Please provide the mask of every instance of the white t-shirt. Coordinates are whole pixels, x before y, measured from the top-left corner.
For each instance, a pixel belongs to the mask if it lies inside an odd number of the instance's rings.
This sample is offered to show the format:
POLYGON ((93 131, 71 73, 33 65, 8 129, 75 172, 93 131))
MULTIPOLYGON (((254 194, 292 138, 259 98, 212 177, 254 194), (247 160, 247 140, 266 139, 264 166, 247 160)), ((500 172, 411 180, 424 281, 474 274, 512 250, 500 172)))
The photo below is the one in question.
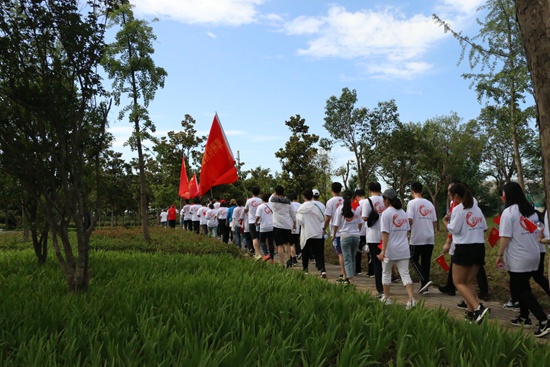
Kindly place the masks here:
POLYGON ((540 250, 538 244, 539 229, 530 234, 524 222, 530 219, 534 224, 538 218, 536 212, 528 218, 523 217, 520 212, 517 204, 514 204, 504 210, 501 216, 499 230, 500 237, 509 237, 510 241, 503 255, 506 270, 513 272, 528 272, 537 270, 540 262, 540 250))
POLYGON ((161 222, 167 222, 168 214, 166 211, 162 211, 160 214, 160 218, 161 222))
POLYGON ((479 207, 474 204, 472 208, 465 209, 462 203, 454 207, 451 213, 451 218, 447 228, 453 236, 453 243, 456 245, 483 243, 485 242, 484 235, 485 230, 487 230, 487 224, 484 216, 479 207))
POLYGON ((338 234, 334 234, 333 231, 335 224, 335 215, 336 211, 343 203, 343 198, 340 196, 335 196, 333 197, 327 201, 325 211, 325 216, 330 216, 331 218, 329 222, 331 237, 338 237, 338 234))
POLYGON ((362 224, 360 231, 360 236, 366 236, 367 227, 366 224, 367 223, 362 220, 362 211, 363 205, 365 201, 368 203, 368 201, 366 198, 359 201, 359 208, 362 224))
POLYGON ((190 204, 186 204, 183 208, 184 216, 184 220, 191 220, 192 214, 190 211, 191 206, 190 204))
POLYGON ((343 204, 337 208, 334 219, 335 224, 338 228, 338 232, 336 236, 340 237, 348 235, 355 235, 359 236, 360 232, 359 225, 363 223, 361 216, 361 210, 358 206, 353 212, 353 218, 345 218, 342 214, 343 204))
POLYGON ((200 225, 206 225, 207 223, 207 221, 206 214, 209 209, 208 207, 204 206, 202 206, 199 210, 198 212, 200 220, 200 225))
POLYGON ((274 227, 273 216, 273 211, 271 208, 271 203, 263 203, 256 209, 256 217, 260 226, 260 232, 272 232, 274 227))
POLYGON ((434 224, 437 220, 435 208, 431 202, 424 198, 415 198, 408 203, 407 208, 407 213, 408 219, 412 219, 410 245, 434 245, 435 241, 434 236, 434 224))
POLYGON ((248 199, 245 205, 245 211, 247 211, 249 224, 253 224, 255 222, 256 216, 256 211, 258 207, 262 204, 262 200, 258 197, 253 197, 248 199))
POLYGON ((296 221, 295 212, 292 207, 291 201, 285 198, 280 197, 273 195, 271 195, 268 202, 273 211, 273 226, 280 229, 292 230, 296 221))
POLYGON ((406 212, 401 209, 396 209, 390 206, 390 207, 384 210, 381 215, 379 220, 382 232, 388 233, 388 240, 386 248, 385 257, 391 260, 395 260, 410 259, 410 249, 408 243, 407 233, 410 228, 406 212))
POLYGON ((192 215, 191 220, 194 221, 199 221, 200 219, 198 215, 198 212, 199 210, 202 206, 198 204, 193 204, 190 208, 190 212, 192 215))
POLYGON ((218 226, 217 209, 213 208, 215 209, 210 209, 206 212, 207 222, 207 226, 210 227, 216 227, 218 226))
POLYGON ((220 206, 220 207, 218 210, 218 219, 219 221, 227 219, 228 213, 229 208, 220 206))
POLYGON ((241 223, 244 211, 244 207, 240 206, 238 206, 234 209, 232 219, 232 225, 235 227, 240 227, 242 226, 241 223))
MULTIPOLYGON (((366 243, 379 243, 381 240, 381 223, 380 219, 371 227, 367 227, 366 238, 366 243)), ((376 195, 370 197, 374 208, 380 216, 384 212, 386 208, 384 205, 382 196, 376 195)), ((372 209, 368 199, 366 198, 361 207, 361 215, 363 218, 367 218, 372 209)), ((365 224, 366 227, 366 221, 365 224)))
MULTIPOLYGON (((292 209, 294 212, 294 217, 296 217, 296 215, 298 208, 302 205, 298 202, 293 201, 291 204, 292 208, 292 209)), ((300 226, 296 220, 295 228, 292 230, 292 234, 300 234, 300 226)))

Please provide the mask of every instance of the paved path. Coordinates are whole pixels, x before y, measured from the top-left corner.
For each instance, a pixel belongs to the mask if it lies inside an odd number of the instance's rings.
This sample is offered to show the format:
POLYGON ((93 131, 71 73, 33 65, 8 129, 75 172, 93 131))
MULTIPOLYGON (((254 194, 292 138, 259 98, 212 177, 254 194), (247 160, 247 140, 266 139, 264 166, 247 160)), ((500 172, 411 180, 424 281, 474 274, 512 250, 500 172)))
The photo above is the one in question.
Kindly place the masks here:
MULTIPOLYGON (((457 291, 456 296, 451 296, 440 293, 436 286, 430 288, 430 295, 417 294, 420 284, 414 283, 415 298, 419 301, 423 301, 426 307, 434 308, 441 307, 449 310, 449 315, 456 318, 464 319, 465 310, 455 307, 463 300, 457 291)), ((485 306, 491 308, 489 320, 494 320, 506 329, 516 330, 518 328, 511 325, 510 320, 516 317, 518 313, 513 311, 503 309, 501 302, 487 301, 481 301, 485 306)), ((354 282, 357 289, 361 291, 371 292, 373 295, 377 295, 374 278, 367 277, 365 274, 354 277, 354 282)), ((391 289, 392 297, 392 302, 405 305, 408 298, 405 288, 401 283, 393 283, 391 289)), ((338 266, 331 264, 326 264, 327 278, 327 282, 334 282, 338 279, 340 272, 338 266)), ((533 320, 533 327, 524 329, 526 334, 533 334, 538 324, 536 320, 533 320)), ((317 271, 312 262, 309 267, 311 276, 317 276, 317 271)), ((545 338, 537 339, 546 342, 550 342, 550 335, 545 338)), ((301 266, 296 268, 301 269, 301 266)))

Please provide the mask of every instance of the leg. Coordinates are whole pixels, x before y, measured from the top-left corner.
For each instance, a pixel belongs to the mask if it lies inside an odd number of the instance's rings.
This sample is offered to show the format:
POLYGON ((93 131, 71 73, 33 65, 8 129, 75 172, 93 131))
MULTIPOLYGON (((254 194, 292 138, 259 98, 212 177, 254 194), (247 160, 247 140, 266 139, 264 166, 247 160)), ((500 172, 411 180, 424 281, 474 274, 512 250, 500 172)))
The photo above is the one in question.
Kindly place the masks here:
POLYGON ((473 312, 475 308, 479 305, 476 294, 475 289, 475 284, 474 282, 479 266, 475 265, 471 266, 465 266, 454 264, 453 277, 453 282, 457 290, 461 295, 464 299, 468 307, 468 311, 473 312))
MULTIPOLYGON (((377 256, 382 251, 378 247, 378 243, 368 243, 369 252, 373 266, 373 269, 375 277, 375 282, 376 288, 379 294, 383 293, 384 291, 382 280, 382 263, 377 256)), ((390 275, 390 283, 391 281, 391 273, 390 275)))
POLYGON ((548 280, 544 274, 544 269, 545 253, 541 251, 540 256, 540 260, 538 270, 533 274, 533 278, 541 287, 545 292, 546 294, 550 296, 549 280, 548 280))

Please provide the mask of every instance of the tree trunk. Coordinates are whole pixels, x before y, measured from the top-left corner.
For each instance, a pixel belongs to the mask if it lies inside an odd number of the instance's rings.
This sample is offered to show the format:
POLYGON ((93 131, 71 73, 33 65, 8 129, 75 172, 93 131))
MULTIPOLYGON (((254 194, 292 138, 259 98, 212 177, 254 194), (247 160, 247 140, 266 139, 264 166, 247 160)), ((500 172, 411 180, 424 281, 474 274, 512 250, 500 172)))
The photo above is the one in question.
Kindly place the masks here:
POLYGON ((539 124, 541 142, 546 202, 546 208, 550 208, 550 0, 516 0, 516 15, 520 28, 525 47, 527 60, 532 80, 539 124))

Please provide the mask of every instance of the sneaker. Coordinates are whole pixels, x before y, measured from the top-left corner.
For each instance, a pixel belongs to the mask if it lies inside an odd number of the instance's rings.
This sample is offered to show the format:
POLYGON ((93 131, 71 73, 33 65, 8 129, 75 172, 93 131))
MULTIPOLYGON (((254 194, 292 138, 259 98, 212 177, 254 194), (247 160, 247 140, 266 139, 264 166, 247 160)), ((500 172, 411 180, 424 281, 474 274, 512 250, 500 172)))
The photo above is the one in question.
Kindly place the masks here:
POLYGON ((507 310, 518 311, 519 311, 520 305, 519 307, 519 302, 512 302, 512 300, 509 300, 507 303, 503 304, 503 308, 507 310))
POLYGON ((321 278, 325 279, 327 277, 327 273, 324 271, 322 271, 321 274, 321 278))
MULTIPOLYGON (((490 308, 485 307, 484 305, 480 303, 476 310, 474 310, 474 313, 475 321, 477 324, 481 324, 486 316, 490 313, 490 308)), ((548 331, 549 333, 550 331, 550 330, 548 331)))
POLYGON ((401 281, 401 280, 400 276, 393 276, 392 274, 391 281, 392 283, 396 283, 401 281))
POLYGON ((549 334, 550 332, 550 328, 547 321, 539 323, 539 327, 538 330, 534 332, 535 337, 540 338, 538 337, 543 337, 549 334))
POLYGON ((383 293, 378 293, 378 296, 377 294, 376 298, 381 299, 384 297, 384 293, 382 292, 383 293))
POLYGON ((303 273, 307 275, 309 274, 308 269, 303 269, 303 273))
POLYGON ((297 257, 293 257, 291 258, 292 266, 293 266, 298 264, 297 257))
POLYGON ((429 290, 425 290, 425 291, 421 293, 425 296, 426 296, 430 294, 429 290))
POLYGON ((437 288, 441 293, 452 296, 455 296, 456 292, 455 290, 450 290, 446 287, 441 287, 441 286, 437 288))
POLYGON ((525 318, 525 319, 520 316, 519 316, 516 318, 511 320, 510 323, 515 326, 522 326, 526 328, 528 328, 532 327, 532 322, 530 318, 525 318))
POLYGON ((381 302, 385 305, 391 305, 392 303, 391 299, 387 298, 386 299, 383 295, 380 299, 380 303, 381 302))
POLYGON ((406 308, 406 310, 410 310, 412 308, 416 307, 416 301, 414 298, 411 300, 407 301, 406 308))
POLYGON ((344 284, 345 281, 343 277, 338 278, 336 281, 338 284, 344 284))
POLYGON ((464 300, 461 303, 457 304, 457 308, 462 309, 466 309, 468 308, 467 305, 464 300))
POLYGON ((429 289, 429 288, 433 282, 432 281, 428 281, 427 283, 418 290, 419 295, 420 294, 429 289))
POLYGON ((261 260, 262 258, 262 256, 258 254, 259 255, 254 255, 255 260, 261 260))
POLYGON ((362 272, 359 272, 355 274, 355 275, 359 276, 363 274, 362 272))
POLYGON ((286 268, 292 268, 292 261, 290 258, 286 263, 286 268))
POLYGON ((298 260, 302 258, 302 253, 301 253, 297 255, 296 258, 298 260))
POLYGON ((269 254, 265 255, 262 259, 262 261, 265 261, 263 262, 267 261, 271 258, 269 254))
POLYGON ((474 313, 470 311, 466 311, 464 318, 465 321, 470 322, 470 323, 474 321, 474 313))
POLYGON ((273 261, 275 260, 271 259, 270 258, 269 263, 273 264, 275 262, 273 261))

